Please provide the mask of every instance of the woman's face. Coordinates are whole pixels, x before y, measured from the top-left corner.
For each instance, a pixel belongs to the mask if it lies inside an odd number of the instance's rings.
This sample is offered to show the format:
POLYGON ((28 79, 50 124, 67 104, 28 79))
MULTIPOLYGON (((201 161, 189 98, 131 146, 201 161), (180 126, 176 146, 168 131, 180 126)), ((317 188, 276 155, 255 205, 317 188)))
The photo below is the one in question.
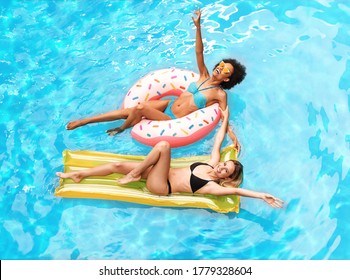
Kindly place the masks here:
POLYGON ((227 161, 225 162, 219 162, 214 168, 214 170, 217 176, 222 179, 226 178, 233 174, 234 170, 235 170, 235 166, 233 162, 231 161, 227 161))
POLYGON ((224 79, 228 79, 233 73, 234 72, 234 68, 231 63, 226 63, 223 61, 222 60, 214 70, 213 72, 213 76, 215 76, 224 80, 224 79))

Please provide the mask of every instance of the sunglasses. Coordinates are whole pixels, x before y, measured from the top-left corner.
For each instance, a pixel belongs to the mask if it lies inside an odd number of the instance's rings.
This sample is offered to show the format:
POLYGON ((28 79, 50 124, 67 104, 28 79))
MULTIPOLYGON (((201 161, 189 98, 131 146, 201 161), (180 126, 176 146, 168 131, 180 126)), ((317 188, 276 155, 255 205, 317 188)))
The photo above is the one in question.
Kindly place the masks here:
POLYGON ((225 62, 223 61, 221 61, 218 66, 221 68, 222 68, 222 72, 225 74, 231 74, 231 71, 226 67, 225 66, 225 62))

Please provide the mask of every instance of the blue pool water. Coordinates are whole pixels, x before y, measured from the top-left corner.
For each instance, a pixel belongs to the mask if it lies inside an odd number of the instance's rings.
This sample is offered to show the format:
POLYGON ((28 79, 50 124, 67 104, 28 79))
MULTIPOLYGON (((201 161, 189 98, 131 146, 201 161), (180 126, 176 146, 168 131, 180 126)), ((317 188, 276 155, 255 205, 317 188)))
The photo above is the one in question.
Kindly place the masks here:
MULTIPOLYGON (((350 75, 349 2, 325 0, 311 1, 195 1, 124 1, 105 1, 8 1, 0 4, 0 228, 0 259, 350 259, 349 187, 350 183, 350 75), (68 121, 112 110, 120 105, 127 90, 142 76, 155 69, 174 67, 196 70, 192 11, 198 7, 204 8, 202 24, 207 66, 211 69, 221 58, 234 57, 246 65, 248 74, 244 82, 229 92, 230 120, 242 144, 240 159, 245 167, 244 188, 272 193, 286 201, 285 209, 276 210, 257 200, 242 198, 240 214, 220 214, 204 209, 159 208, 114 201, 57 198, 53 194, 59 182, 54 173, 62 170, 62 150, 93 150, 127 154, 145 155, 150 149, 132 140, 129 129, 116 137, 108 137, 104 130, 117 126, 120 122, 89 125, 73 131, 64 130, 68 121)), ((173 150, 174 158, 204 154, 211 148, 214 132, 199 143, 173 150)))

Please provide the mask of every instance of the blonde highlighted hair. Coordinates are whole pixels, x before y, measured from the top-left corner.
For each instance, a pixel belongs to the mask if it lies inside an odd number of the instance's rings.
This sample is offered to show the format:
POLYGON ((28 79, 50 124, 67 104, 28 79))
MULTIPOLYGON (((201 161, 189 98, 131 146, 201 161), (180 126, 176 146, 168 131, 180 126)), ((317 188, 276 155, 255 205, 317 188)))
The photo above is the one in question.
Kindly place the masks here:
POLYGON ((227 178, 223 179, 220 181, 220 185, 224 187, 237 187, 242 183, 243 179, 243 166, 239 161, 235 160, 228 160, 230 161, 234 164, 235 168, 232 174, 227 178), (229 178, 230 180, 227 179, 229 178))

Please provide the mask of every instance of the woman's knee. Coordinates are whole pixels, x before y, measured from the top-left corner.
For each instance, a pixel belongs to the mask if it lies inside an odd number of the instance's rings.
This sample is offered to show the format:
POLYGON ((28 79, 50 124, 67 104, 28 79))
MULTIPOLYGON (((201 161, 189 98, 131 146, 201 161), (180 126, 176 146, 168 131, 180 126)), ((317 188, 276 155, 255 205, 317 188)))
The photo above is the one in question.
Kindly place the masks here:
POLYGON ((159 150, 164 151, 170 150, 170 146, 169 142, 165 141, 161 141, 157 143, 155 147, 157 147, 159 150))
POLYGON ((114 162, 112 163, 111 164, 111 165, 113 172, 117 173, 119 170, 122 164, 120 163, 122 162, 114 162))
POLYGON ((130 114, 135 115, 142 115, 142 113, 144 106, 141 104, 135 106, 131 108, 130 109, 130 114))
POLYGON ((143 111, 149 107, 150 106, 144 103, 141 103, 134 107, 135 109, 135 111, 140 112, 142 113, 143 111))

